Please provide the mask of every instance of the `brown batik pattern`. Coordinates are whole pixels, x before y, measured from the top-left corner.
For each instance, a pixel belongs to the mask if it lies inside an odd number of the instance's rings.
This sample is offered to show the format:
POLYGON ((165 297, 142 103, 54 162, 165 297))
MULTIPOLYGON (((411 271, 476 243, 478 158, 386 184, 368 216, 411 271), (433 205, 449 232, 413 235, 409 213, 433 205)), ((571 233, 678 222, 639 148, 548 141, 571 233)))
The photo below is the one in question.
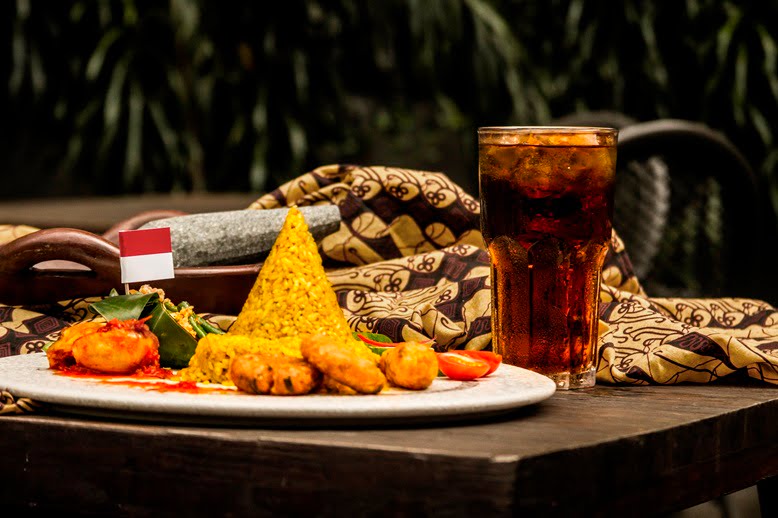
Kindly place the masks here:
MULTIPOLYGON (((258 199, 251 208, 262 209, 296 205, 337 204, 343 217, 340 229, 320 242, 320 250, 339 301, 353 329, 385 334, 397 341, 434 336, 439 349, 462 348, 481 349, 490 347, 490 266, 479 229, 479 203, 442 174, 387 167, 363 167, 334 165, 317 168, 258 199)), ((603 269, 600 315, 602 320, 597 373, 598 382, 626 384, 667 384, 685 382, 709 382, 738 371, 778 385, 778 311, 762 301, 743 299, 663 299, 647 297, 634 274, 623 244, 615 233, 603 269)), ((89 317, 84 299, 40 308, 0 307, 0 356, 38 351, 65 325, 89 317)))
POLYGON ((28 398, 17 398, 8 391, 0 391, 0 416, 5 415, 14 415, 37 412, 44 408, 43 404, 28 398))
POLYGON ((369 265, 337 270, 329 273, 329 278, 337 292, 338 298, 352 329, 384 334, 399 342, 434 336, 440 349, 465 347, 479 349, 485 348, 490 343, 490 309, 489 260, 486 251, 471 245, 461 244, 435 251, 404 257, 369 265))
POLYGON ((478 229, 480 210, 478 202, 442 174, 387 167, 323 166, 286 184, 256 201, 250 208, 264 209, 281 207, 296 204, 300 206, 334 203, 338 205, 343 219, 339 230, 323 240, 320 248, 326 266, 361 265, 432 251, 459 244, 482 246, 482 237, 478 229))
POLYGON ((651 299, 605 287, 608 300, 601 309, 601 317, 610 327, 600 340, 598 372, 598 380, 615 383, 636 384, 672 384, 682 382, 709 382, 737 371, 745 371, 749 376, 773 383, 778 383, 778 310, 763 302, 747 299, 651 299))
POLYGON ((89 299, 75 299, 49 305, 26 307, 0 305, 0 357, 38 352, 42 352, 45 345, 57 339, 62 329, 70 324, 81 321, 94 319, 95 315, 90 312, 88 308, 89 304, 100 299, 98 297, 89 299))

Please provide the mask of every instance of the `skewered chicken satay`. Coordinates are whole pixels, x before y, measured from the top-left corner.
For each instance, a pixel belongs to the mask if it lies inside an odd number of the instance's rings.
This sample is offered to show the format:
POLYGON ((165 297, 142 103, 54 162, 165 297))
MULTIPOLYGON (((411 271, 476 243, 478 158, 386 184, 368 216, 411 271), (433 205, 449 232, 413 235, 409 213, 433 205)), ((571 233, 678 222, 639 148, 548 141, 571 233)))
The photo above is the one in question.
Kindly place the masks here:
POLYGON ((280 355, 265 355, 256 353, 237 356, 231 363, 229 375, 236 387, 246 392, 257 394, 288 395, 300 395, 307 394, 318 388, 321 382, 321 373, 312 366, 301 359, 280 355))

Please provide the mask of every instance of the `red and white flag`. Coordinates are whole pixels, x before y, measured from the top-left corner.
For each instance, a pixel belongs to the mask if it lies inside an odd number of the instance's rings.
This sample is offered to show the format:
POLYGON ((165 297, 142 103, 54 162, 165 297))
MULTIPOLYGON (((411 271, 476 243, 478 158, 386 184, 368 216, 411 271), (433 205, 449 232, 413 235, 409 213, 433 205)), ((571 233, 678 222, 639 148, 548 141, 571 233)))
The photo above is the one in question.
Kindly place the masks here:
POLYGON ((121 282, 125 284, 145 281, 174 278, 174 271, 170 228, 164 228, 124 231, 119 232, 119 239, 121 270, 121 282))

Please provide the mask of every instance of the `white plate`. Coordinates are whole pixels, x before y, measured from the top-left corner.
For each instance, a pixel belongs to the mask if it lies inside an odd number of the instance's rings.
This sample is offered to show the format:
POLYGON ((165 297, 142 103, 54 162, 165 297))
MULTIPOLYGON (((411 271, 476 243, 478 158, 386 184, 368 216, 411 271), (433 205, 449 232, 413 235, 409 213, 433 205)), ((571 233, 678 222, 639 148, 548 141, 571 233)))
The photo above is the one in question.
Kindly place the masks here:
POLYGON ((461 382, 439 377, 426 391, 390 390, 379 395, 357 396, 318 395, 296 396, 262 396, 245 394, 234 391, 223 393, 199 393, 162 392, 119 384, 113 385, 105 380, 64 376, 50 370, 44 352, 0 358, 0 389, 7 390, 16 397, 25 397, 50 404, 60 411, 83 414, 109 416, 139 420, 222 423, 261 422, 307 423, 320 422, 420 421, 490 415, 537 403, 552 396, 556 387, 551 380, 537 373, 503 364, 490 376, 476 381, 461 382))

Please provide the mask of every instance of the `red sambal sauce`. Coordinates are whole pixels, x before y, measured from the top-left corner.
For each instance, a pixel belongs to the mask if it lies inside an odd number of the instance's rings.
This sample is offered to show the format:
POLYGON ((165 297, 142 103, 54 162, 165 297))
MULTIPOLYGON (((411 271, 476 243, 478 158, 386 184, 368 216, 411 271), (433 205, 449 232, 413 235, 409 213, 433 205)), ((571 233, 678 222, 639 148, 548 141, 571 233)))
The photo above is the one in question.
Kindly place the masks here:
POLYGON ((196 393, 211 392, 217 389, 211 389, 198 387, 196 383, 191 381, 182 381, 172 384, 158 382, 138 380, 105 380, 104 382, 114 385, 118 385, 141 388, 148 391, 165 392, 196 393))
POLYGON ((107 384, 139 388, 150 391, 163 392, 197 393, 234 392, 232 389, 220 387, 199 387, 195 381, 180 381, 176 383, 168 383, 147 379, 154 378, 165 380, 170 380, 174 377, 172 371, 155 365, 146 366, 130 374, 111 374, 96 372, 76 365, 59 368, 55 372, 60 375, 74 377, 95 379, 107 384), (127 378, 138 378, 136 379, 125 379, 127 378))
POLYGON ((147 365, 138 369, 131 373, 122 374, 118 373, 108 373, 95 371, 81 366, 77 364, 71 365, 63 365, 54 370, 59 374, 74 377, 94 378, 96 379, 122 377, 145 378, 172 379, 174 373, 169 369, 162 368, 157 364, 147 365))
POLYGON ((120 385, 141 388, 148 391, 167 392, 192 393, 194 394, 203 393, 230 393, 235 392, 231 389, 217 386, 211 387, 204 387, 198 386, 196 382, 190 381, 182 381, 172 384, 160 382, 137 380, 123 380, 104 380, 105 383, 109 383, 113 385, 120 385))

